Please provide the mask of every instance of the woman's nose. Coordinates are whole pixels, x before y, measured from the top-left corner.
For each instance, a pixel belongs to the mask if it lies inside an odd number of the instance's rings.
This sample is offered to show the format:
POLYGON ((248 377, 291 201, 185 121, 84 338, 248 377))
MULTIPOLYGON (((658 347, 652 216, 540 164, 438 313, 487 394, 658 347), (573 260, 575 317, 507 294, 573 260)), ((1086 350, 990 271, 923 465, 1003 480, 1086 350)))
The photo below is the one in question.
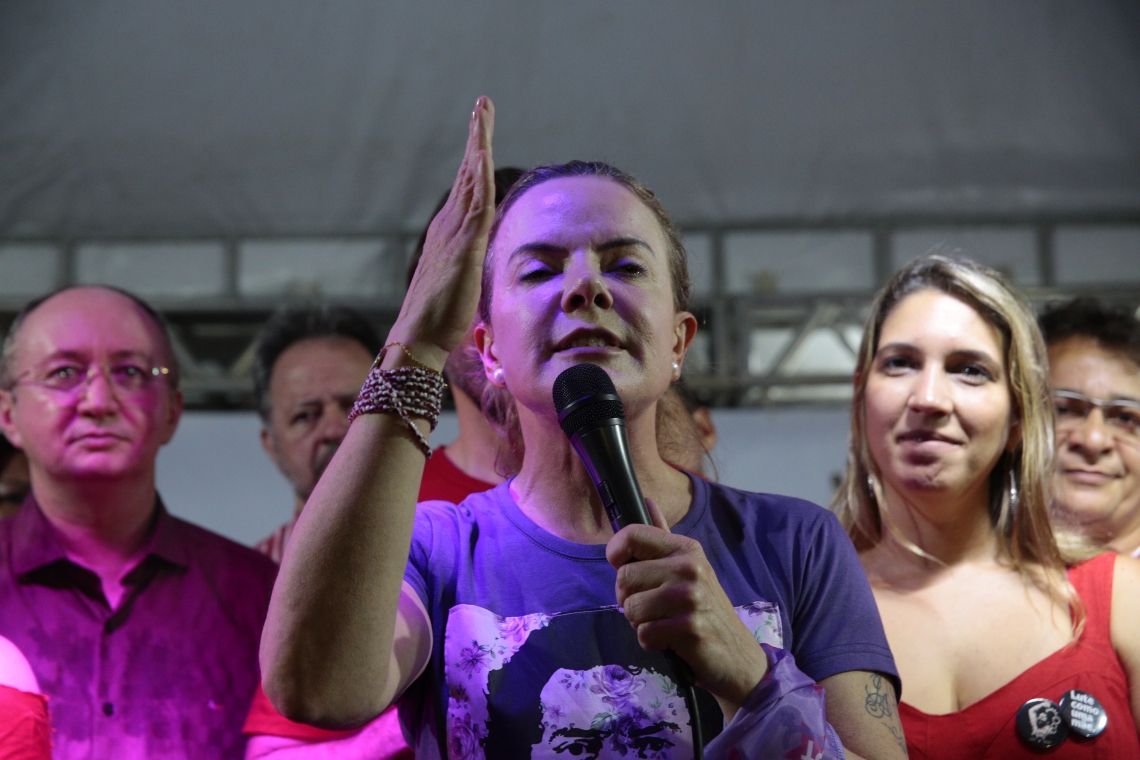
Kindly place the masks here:
POLYGON ((916 385, 907 403, 912 410, 926 414, 933 414, 944 415, 949 413, 952 408, 947 376, 941 368, 933 366, 928 366, 916 377, 916 385))
POLYGON ((597 265, 591 261, 578 260, 571 263, 565 273, 565 285, 562 301, 562 311, 570 312, 592 307, 606 310, 613 306, 613 299, 605 279, 597 265))

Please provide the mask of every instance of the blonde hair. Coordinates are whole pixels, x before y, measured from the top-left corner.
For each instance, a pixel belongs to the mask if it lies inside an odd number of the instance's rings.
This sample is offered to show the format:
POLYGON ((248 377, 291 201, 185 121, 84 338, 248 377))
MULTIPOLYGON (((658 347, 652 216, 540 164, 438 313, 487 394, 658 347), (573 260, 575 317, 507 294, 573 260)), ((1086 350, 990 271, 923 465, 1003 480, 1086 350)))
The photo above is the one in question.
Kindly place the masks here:
POLYGON ((1077 536, 1053 526, 1050 516, 1054 447, 1046 349, 1031 308, 996 272, 965 258, 931 255, 915 260, 896 273, 875 297, 866 322, 855 373, 846 475, 832 506, 860 552, 878 545, 886 532, 907 549, 923 557, 938 561, 894 530, 888 513, 879 507, 883 500, 879 474, 869 448, 866 432, 866 388, 885 319, 906 297, 923 290, 936 290, 966 303, 1001 333, 1013 416, 1020 423, 1020 441, 1015 449, 1002 455, 989 475, 989 515, 998 539, 999 558, 1040 586, 1057 601, 1072 608, 1083 625, 1083 606, 1065 577, 1065 568, 1096 553, 1077 536), (1015 503, 1010 497, 1014 488, 1018 495, 1015 503))

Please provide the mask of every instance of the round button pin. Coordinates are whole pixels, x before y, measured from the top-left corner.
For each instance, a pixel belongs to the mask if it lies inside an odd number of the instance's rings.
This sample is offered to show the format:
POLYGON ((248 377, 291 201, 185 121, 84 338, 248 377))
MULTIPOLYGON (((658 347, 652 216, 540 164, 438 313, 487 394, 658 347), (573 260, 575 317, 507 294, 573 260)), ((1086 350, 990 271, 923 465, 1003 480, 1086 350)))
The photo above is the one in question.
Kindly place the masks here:
POLYGON ((1040 749, 1051 749, 1060 745, 1068 737, 1068 727, 1062 717, 1060 707, 1050 699, 1036 698, 1028 701, 1019 709, 1016 719, 1017 730, 1021 738, 1031 746, 1040 749))
POLYGON ((1078 690, 1072 690, 1065 693, 1060 700, 1059 706, 1062 719, 1069 727, 1071 731, 1085 738, 1092 738, 1098 736, 1105 730, 1108 720, 1106 711, 1096 698, 1086 692, 1078 690))

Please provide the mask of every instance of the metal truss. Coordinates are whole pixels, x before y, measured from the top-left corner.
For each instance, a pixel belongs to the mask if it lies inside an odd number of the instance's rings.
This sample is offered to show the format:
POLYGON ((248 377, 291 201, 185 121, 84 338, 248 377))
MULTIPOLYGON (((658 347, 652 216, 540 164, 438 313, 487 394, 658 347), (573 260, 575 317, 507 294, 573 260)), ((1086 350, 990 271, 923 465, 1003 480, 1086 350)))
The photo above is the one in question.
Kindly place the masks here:
MULTIPOLYGON (((777 407, 847 404, 851 393, 852 374, 873 293, 851 294, 816 294, 727 297, 695 306, 710 349, 706 359, 701 345, 685 369, 684 382, 702 403, 720 407, 753 406, 777 407), (750 337, 776 334, 782 338, 770 357, 762 357, 750 337), (804 363, 803 359, 814 342, 815 356, 804 363)), ((1136 311, 1140 305, 1140 283, 1118 287, 1055 287, 1026 289, 1022 291, 1038 312, 1048 305, 1080 296, 1092 296, 1107 304, 1122 305, 1136 311)))
MULTIPOLYGON (((1140 224, 1140 212, 1034 216, 918 217, 787 219, 711 225, 696 223, 684 226, 686 233, 706 235, 711 240, 712 292, 696 298, 691 306, 702 328, 685 367, 685 383, 702 403, 722 407, 844 404, 850 398, 851 374, 872 292, 731 293, 726 282, 724 238, 733 232, 859 230, 873 233, 875 282, 883 283, 891 273, 891 240, 896 231, 927 227, 1031 227, 1035 230, 1037 265, 1042 285, 1024 291, 1035 307, 1080 295, 1092 295, 1110 303, 1140 307, 1140 260, 1135 278, 1125 285, 1063 287, 1054 283, 1053 231, 1060 225, 1140 224)), ((194 409, 252 409, 252 368, 256 334, 274 309, 295 299, 241 297, 236 284, 238 240, 227 242, 227 285, 223 296, 152 301, 170 323, 181 368, 187 407, 194 409)), ((339 299, 327 299, 359 310, 375 324, 381 336, 387 334, 398 313, 400 304, 393 299, 339 299)), ((413 232, 387 231, 371 236, 388 238, 387 268, 400 270, 413 232)), ((75 282, 74 252, 79 241, 41 240, 62 250, 64 264, 58 286, 75 282)), ((5 328, 23 304, 21 299, 0 299, 0 326, 5 328)), ((390 271, 390 277, 402 281, 403 271, 390 271)))

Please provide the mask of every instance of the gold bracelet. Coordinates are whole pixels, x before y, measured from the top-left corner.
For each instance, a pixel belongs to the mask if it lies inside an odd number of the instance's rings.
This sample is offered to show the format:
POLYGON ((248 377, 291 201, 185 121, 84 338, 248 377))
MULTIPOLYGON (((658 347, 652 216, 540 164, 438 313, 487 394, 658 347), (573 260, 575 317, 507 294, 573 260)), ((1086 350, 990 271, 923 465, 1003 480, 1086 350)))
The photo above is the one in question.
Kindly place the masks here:
POLYGON ((381 350, 374 361, 372 367, 378 369, 388 349, 393 346, 397 346, 401 348, 409 360, 417 367, 426 371, 442 376, 442 372, 429 366, 418 360, 407 345, 398 341, 393 341, 386 344, 381 350))

